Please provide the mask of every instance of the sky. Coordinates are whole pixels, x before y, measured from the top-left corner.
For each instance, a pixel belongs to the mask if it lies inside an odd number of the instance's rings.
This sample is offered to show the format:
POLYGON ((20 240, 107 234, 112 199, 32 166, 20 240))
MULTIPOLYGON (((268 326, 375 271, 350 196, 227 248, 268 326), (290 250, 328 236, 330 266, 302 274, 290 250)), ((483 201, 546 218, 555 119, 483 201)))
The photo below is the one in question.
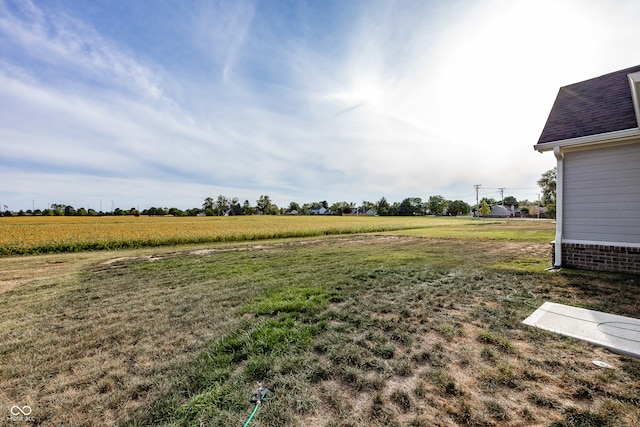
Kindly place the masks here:
POLYGON ((254 204, 264 194, 280 207, 319 201, 376 202, 384 196, 391 204, 412 196, 427 199, 434 195, 475 204, 477 184, 480 197, 500 198, 499 187, 505 196, 536 200, 540 191, 536 183, 543 173, 556 165, 554 155, 533 150, 560 87, 640 64, 640 2, 596 0, 318 0, 140 1, 118 0, 0 0, 0 209, 44 209, 53 203, 103 210, 158 207, 201 208, 205 198, 221 195, 254 204))

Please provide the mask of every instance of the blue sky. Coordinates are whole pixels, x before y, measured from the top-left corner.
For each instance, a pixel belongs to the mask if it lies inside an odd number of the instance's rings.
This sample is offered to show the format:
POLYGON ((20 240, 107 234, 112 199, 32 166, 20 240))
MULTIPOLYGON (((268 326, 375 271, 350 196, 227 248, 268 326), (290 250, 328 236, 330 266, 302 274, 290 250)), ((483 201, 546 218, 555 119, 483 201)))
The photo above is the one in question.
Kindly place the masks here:
POLYGON ((382 196, 391 202, 434 195, 475 203, 474 184, 482 184, 481 196, 499 198, 498 187, 517 198, 535 200, 539 191, 535 181, 556 163, 552 155, 533 151, 559 87, 640 63, 640 4, 636 1, 547 0, 339 1, 320 0, 140 1, 0 0, 0 203, 13 210, 49 207, 50 202, 97 209, 163 206, 184 209, 201 206, 205 198, 224 195, 253 203, 264 193, 280 206, 317 201, 377 202, 382 196))

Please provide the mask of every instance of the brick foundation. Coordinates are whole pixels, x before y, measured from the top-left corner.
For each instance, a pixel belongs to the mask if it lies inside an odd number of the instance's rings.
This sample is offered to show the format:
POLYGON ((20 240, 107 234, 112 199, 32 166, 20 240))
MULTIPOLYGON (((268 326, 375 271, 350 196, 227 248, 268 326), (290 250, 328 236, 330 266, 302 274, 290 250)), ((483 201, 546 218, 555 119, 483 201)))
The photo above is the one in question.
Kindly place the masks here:
MULTIPOLYGON (((640 248, 590 244, 562 243, 562 266, 581 269, 640 274, 640 248)), ((552 257, 555 266, 555 242, 552 242, 552 257)))

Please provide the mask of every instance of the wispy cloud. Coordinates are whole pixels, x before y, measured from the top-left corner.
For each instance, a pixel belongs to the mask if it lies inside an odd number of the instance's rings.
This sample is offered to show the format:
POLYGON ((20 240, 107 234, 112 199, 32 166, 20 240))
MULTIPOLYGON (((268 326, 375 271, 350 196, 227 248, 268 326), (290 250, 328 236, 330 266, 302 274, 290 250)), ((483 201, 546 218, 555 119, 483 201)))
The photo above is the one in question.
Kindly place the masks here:
POLYGON ((25 61, 51 68, 51 73, 38 73, 39 77, 51 79, 47 83, 68 85, 81 79, 100 84, 104 87, 109 85, 141 95, 157 99, 163 96, 156 77, 152 71, 102 37, 95 30, 81 22, 63 14, 47 14, 27 0, 16 4, 16 13, 12 12, 6 4, 2 4, 0 19, 0 30, 13 46, 21 51, 25 61))
POLYGON ((209 54, 214 58, 222 60, 222 73, 223 81, 227 82, 232 79, 232 75, 253 20, 255 11, 252 2, 238 1, 233 3, 208 5, 202 9, 198 24, 200 28, 199 32, 202 36, 200 43, 204 42, 202 47, 205 51, 210 50, 209 54))
MULTIPOLYGON (((542 156, 532 151, 559 86, 638 63, 630 54, 639 50, 636 24, 640 9, 633 1, 618 1, 615 8, 593 1, 548 1, 398 2, 306 2, 278 3, 246 1, 194 2, 191 7, 160 10, 147 23, 137 11, 135 25, 146 29, 135 37, 152 37, 147 41, 108 37, 80 10, 53 9, 39 3, 0 1, 0 147, 2 151, 0 179, 11 183, 12 198, 41 199, 44 194, 58 194, 74 205, 100 194, 127 201, 160 200, 183 207, 198 206, 191 199, 223 194, 252 200, 267 192, 281 205, 290 201, 388 199, 442 194, 448 197, 471 194, 472 186, 527 188, 516 197, 535 198, 535 180, 554 164, 552 156, 542 156), (156 40, 167 40, 167 30, 175 39, 169 48, 140 50, 156 40), (156 15, 174 13, 161 19, 156 15)), ((123 14, 103 17, 106 22, 131 19, 123 14)))

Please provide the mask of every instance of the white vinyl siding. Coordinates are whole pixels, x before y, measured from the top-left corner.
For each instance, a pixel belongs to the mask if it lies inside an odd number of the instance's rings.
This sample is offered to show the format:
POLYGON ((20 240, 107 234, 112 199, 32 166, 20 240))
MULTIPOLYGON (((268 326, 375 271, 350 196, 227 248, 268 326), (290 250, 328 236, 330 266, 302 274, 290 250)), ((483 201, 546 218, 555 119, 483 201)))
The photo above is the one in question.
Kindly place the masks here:
POLYGON ((564 201, 563 238, 572 241, 640 243, 640 143, 579 151, 567 151, 564 156, 564 201))

